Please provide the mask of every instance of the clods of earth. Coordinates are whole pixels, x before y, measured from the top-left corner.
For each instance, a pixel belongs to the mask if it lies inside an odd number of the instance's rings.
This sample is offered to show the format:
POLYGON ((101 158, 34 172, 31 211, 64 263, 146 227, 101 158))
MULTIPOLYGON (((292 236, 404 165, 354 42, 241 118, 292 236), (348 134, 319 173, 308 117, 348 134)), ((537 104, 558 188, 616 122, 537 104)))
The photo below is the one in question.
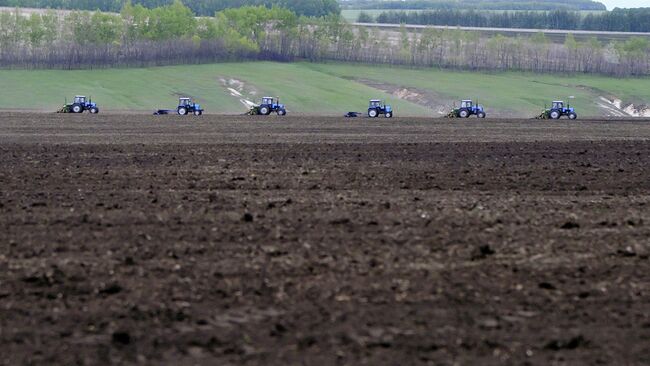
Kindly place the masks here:
POLYGON ((650 359, 650 128, 648 121, 454 121, 398 119, 374 121, 308 117, 273 118, 204 116, 200 119, 125 115, 57 116, 46 114, 5 114, 0 117, 0 337, 1 364, 332 365, 406 365, 577 364, 640 365, 650 359))

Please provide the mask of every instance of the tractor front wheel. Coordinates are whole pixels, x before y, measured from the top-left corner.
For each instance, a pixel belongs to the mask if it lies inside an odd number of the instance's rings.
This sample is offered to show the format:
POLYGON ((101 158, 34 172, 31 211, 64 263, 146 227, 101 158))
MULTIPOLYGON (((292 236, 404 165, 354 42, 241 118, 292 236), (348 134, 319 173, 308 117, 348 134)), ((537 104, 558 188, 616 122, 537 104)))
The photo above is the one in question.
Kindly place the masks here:
POLYGON ((392 118, 392 112, 386 112, 384 116, 386 117, 384 118, 392 118))
POLYGON ((556 111, 551 111, 550 114, 550 118, 553 119, 559 119, 561 115, 560 116, 560 112, 556 111))
POLYGON ((177 113, 180 115, 186 115, 187 113, 187 109, 184 107, 180 107, 179 109, 178 107, 177 113))
POLYGON ((577 118, 577 114, 574 112, 570 112, 568 116, 570 120, 575 120, 577 118))
POLYGON ((278 110, 277 113, 279 116, 285 116, 287 114, 286 110, 282 109, 280 110, 278 110))
POLYGON ((378 111, 375 109, 371 109, 368 111, 368 115, 370 118, 374 118, 378 116, 378 111))
POLYGON ((95 114, 99 113, 99 112, 98 108, 94 107, 93 107, 92 108, 91 107, 89 111, 91 114, 95 114))
POLYGON ((199 116, 203 113, 201 111, 197 110, 195 110, 194 113, 195 116, 199 116))
POLYGON ((477 115, 478 118, 484 118, 486 117, 486 113, 484 112, 479 112, 477 115))

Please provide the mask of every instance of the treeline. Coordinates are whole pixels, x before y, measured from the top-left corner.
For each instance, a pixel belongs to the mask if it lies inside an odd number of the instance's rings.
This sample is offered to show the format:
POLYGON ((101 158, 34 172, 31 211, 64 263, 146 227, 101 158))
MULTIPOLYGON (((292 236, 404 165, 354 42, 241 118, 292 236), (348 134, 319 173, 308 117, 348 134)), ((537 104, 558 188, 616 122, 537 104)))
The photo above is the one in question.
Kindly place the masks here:
POLYGON ((633 37, 626 41, 604 44, 595 39, 580 43, 570 34, 563 45, 552 43, 541 33, 525 38, 507 38, 500 35, 489 38, 482 37, 480 33, 428 28, 419 33, 409 33, 404 26, 397 33, 352 26, 336 14, 320 18, 300 17, 287 9, 259 7, 246 7, 218 12, 215 17, 195 18, 189 9, 177 1, 171 5, 150 10, 140 5, 127 5, 120 14, 74 12, 62 17, 52 13, 24 16, 14 13, 0 14, 0 66, 8 68, 55 68, 66 69, 126 66, 146 66, 224 61, 255 60, 289 61, 302 60, 318 62, 327 60, 472 70, 515 70, 539 72, 571 72, 594 73, 623 76, 650 75, 650 41, 645 37, 633 37))
MULTIPOLYGON (((271 7, 275 6, 289 9, 300 15, 319 17, 330 14, 340 14, 340 9, 337 0, 186 0, 186 4, 197 16, 213 16, 216 12, 231 8, 236 8, 244 6, 262 6, 271 7)), ((31 8, 39 8, 98 11, 111 12, 119 12, 128 3, 135 5, 140 5, 151 9, 173 4, 173 0, 49 0, 0 0, 0 6, 31 8)))
POLYGON ((397 24, 408 24, 454 26, 483 27, 510 28, 558 29, 573 30, 615 31, 630 32, 650 32, 650 8, 642 8, 638 9, 616 9, 612 11, 595 14, 582 15, 578 12, 559 10, 548 12, 515 12, 487 13, 470 10, 466 11, 458 10, 442 10, 415 12, 393 11, 380 13, 376 19, 365 13, 359 15, 358 21, 397 24))
POLYGON ((548 11, 561 9, 568 10, 594 10, 605 11, 606 7, 602 3, 589 0, 567 0, 563 1, 559 0, 464 0, 460 1, 448 0, 414 0, 396 1, 374 0, 350 0, 345 2, 347 8, 360 9, 426 10, 433 9, 455 9, 496 10, 539 10, 548 11))

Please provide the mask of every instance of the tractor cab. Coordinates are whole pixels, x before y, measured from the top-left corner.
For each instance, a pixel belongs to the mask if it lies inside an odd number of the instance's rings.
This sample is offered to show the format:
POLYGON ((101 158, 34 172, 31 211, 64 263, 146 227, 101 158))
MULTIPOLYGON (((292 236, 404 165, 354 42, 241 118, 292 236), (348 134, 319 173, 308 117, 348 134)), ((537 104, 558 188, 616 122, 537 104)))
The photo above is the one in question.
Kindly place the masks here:
POLYGON ((463 108, 472 109, 473 105, 473 104, 472 100, 462 100, 461 103, 460 108, 463 108))
POLYGON ((86 102, 86 97, 84 96, 76 96, 75 95, 73 104, 85 104, 86 102))
POLYGON ((381 106, 381 101, 379 100, 370 100, 369 104, 369 108, 380 108, 381 106))
POLYGON ((551 109, 563 110, 564 108, 563 101, 554 101, 553 100, 551 109))
POLYGON ((275 98, 271 97, 264 97, 263 96, 261 105, 274 105, 275 103, 275 98))
POLYGON ((191 98, 184 97, 180 97, 182 98, 179 98, 179 106, 188 106, 192 105, 191 98))

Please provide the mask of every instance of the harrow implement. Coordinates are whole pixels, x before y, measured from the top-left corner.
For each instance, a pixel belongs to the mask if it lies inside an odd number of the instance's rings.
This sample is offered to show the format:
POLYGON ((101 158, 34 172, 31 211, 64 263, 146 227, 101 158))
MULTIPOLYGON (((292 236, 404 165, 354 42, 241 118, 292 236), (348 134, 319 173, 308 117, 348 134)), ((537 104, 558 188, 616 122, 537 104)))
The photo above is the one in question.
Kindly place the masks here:
POLYGON ((550 119, 549 110, 543 110, 540 115, 536 116, 535 119, 550 119))
POLYGON ((245 115, 259 115, 260 113, 260 108, 258 105, 254 105, 253 107, 252 105, 248 112, 245 113, 245 115))
POLYGON ((458 118, 458 114, 456 109, 455 109, 451 111, 443 118, 458 118))
POLYGON ((70 113, 72 112, 71 107, 72 106, 68 104, 64 104, 60 109, 55 112, 58 113, 70 113))

